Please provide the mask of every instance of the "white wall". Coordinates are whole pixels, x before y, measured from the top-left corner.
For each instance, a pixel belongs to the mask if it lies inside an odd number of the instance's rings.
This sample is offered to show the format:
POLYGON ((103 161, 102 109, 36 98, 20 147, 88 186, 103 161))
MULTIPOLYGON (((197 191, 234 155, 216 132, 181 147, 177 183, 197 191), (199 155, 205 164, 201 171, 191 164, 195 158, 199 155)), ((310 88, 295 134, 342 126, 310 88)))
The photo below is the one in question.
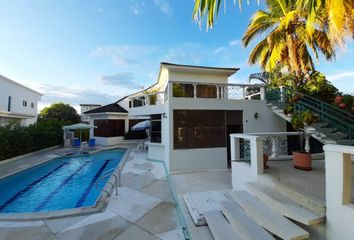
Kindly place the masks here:
POLYGON ((154 160, 158 160, 162 161, 166 160, 164 159, 165 153, 164 155, 165 148, 163 144, 155 143, 149 143, 148 146, 148 159, 154 160))
MULTIPOLYGON (((38 101, 42 100, 41 99, 41 94, 34 91, 24 86, 6 78, 0 75, 0 112, 4 112, 8 114, 10 118, 11 116, 19 118, 32 118, 36 117, 37 113, 38 101), (8 97, 11 96, 11 109, 8 113, 8 97), (23 106, 23 100, 27 101, 27 107, 23 106), (33 103, 35 107, 31 108, 31 103, 33 103)), ((26 123, 25 121, 22 123, 26 123)))
POLYGON ((244 133, 267 132, 273 132, 286 131, 286 122, 282 119, 273 113, 270 107, 266 106, 266 102, 262 100, 236 100, 214 99, 198 99, 176 98, 169 98, 169 114, 170 118, 169 125, 169 148, 168 159, 171 171, 181 170, 204 169, 227 169, 227 148, 213 148, 199 149, 177 150, 173 150, 173 110, 179 109, 190 110, 243 110, 243 125, 244 133), (258 114, 258 119, 253 118, 256 111, 258 114))
POLYGON ((202 73, 196 74, 198 73, 190 74, 192 73, 182 72, 170 71, 169 74, 169 81, 179 81, 188 83, 189 82, 194 82, 211 83, 218 84, 216 83, 221 83, 225 84, 228 83, 228 78, 226 74, 222 75, 223 74, 208 74, 202 73))
MULTIPOLYGON (((93 125, 95 120, 125 120, 125 131, 126 133, 129 129, 129 119, 128 114, 108 113, 107 114, 104 113, 100 114, 90 114, 88 115, 90 120, 89 121, 90 124, 93 125)), ((100 137, 94 136, 94 131, 92 128, 90 131, 90 138, 92 138, 96 139, 96 144, 99 145, 106 146, 110 146, 118 144, 124 140, 124 136, 110 137, 100 137)))

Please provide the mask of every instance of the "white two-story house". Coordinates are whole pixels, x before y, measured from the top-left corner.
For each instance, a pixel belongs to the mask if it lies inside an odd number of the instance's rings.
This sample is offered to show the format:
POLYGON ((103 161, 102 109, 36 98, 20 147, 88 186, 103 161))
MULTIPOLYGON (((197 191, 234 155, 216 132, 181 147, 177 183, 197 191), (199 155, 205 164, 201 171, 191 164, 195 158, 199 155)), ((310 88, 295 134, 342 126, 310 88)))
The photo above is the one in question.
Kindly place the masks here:
POLYGON ((234 84, 228 83, 228 78, 239 70, 238 68, 227 68, 192 66, 167 63, 162 62, 160 68, 160 72, 156 84, 140 92, 130 96, 129 117, 149 117, 151 121, 151 139, 148 145, 148 158, 165 161, 168 171, 178 171, 202 169, 225 169, 231 166, 229 133, 279 132, 286 131, 286 121, 274 114, 270 108, 266 106, 264 85, 234 84), (252 93, 251 88, 258 88, 257 93, 252 93))
POLYGON ((12 80, 4 76, 0 75, 0 127, 9 124, 7 123, 16 122, 22 125, 28 125, 36 122, 37 116, 38 102, 41 100, 42 94, 34 90, 12 80))

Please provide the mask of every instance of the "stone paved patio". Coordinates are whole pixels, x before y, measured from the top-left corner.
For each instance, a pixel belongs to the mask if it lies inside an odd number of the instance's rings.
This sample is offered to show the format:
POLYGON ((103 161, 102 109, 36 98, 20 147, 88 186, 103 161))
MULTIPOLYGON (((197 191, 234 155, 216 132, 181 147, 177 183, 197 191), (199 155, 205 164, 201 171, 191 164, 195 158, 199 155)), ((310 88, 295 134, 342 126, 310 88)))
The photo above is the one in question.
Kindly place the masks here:
POLYGON ((50 220, 23 222, 9 222, 0 221, 0 240, 64 240, 79 239, 86 240, 90 239, 115 240, 147 240, 162 239, 175 240, 184 239, 177 213, 170 191, 163 165, 160 163, 147 161, 147 152, 132 150, 122 171, 122 187, 120 187, 118 196, 112 195, 111 199, 107 207, 103 212, 84 216, 70 217, 50 220))

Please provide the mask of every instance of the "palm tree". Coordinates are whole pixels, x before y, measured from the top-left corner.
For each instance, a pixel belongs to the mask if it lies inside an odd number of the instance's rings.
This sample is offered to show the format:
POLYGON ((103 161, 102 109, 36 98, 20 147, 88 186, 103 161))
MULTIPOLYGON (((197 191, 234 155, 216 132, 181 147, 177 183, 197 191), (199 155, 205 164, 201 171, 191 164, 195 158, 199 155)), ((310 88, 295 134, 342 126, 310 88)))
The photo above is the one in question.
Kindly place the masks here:
MULTIPOLYGON (((347 37, 351 35, 354 39, 354 0, 301 0, 296 2, 296 7, 306 11, 308 17, 307 30, 311 35, 311 30, 316 28, 315 22, 320 19, 328 25, 330 37, 332 43, 341 45, 347 37)), ((219 11, 222 0, 195 0, 195 4, 193 14, 194 19, 200 23, 205 16, 207 20, 207 27, 213 27, 214 23, 219 11)), ((238 0, 240 8, 241 8, 242 0, 238 0)), ((226 7, 226 0, 224 0, 224 4, 226 7)))
POLYGON ((301 9, 297 8, 295 0, 267 0, 266 3, 268 8, 266 11, 259 10, 253 15, 246 31, 242 39, 243 43, 246 47, 257 37, 265 33, 266 35, 264 39, 260 40, 251 52, 249 58, 249 63, 254 64, 258 62, 264 70, 271 71, 280 63, 288 68, 288 71, 293 73, 301 79, 311 72, 315 70, 313 60, 309 51, 310 49, 317 60, 320 51, 329 61, 335 57, 335 51, 327 35, 327 31, 324 21, 316 20, 316 28, 310 29, 307 26, 307 13, 301 9))

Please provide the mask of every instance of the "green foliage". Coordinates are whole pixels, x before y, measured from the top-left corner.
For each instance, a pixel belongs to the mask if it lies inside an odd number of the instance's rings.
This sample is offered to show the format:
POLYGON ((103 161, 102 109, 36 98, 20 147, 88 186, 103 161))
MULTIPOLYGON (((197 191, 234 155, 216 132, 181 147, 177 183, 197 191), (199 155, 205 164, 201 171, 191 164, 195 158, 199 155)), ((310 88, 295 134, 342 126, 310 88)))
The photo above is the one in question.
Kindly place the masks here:
POLYGON ((49 120, 56 120, 61 122, 65 125, 69 125, 77 123, 81 122, 80 121, 80 117, 77 113, 75 109, 71 106, 67 104, 61 103, 56 103, 54 104, 53 104, 49 107, 44 108, 40 113, 38 117, 38 121, 49 120))
POLYGON ((288 105, 284 108, 283 112, 284 110, 284 114, 289 115, 287 114, 292 114, 294 110, 294 106, 292 105, 288 105))
POLYGON ((10 158, 28 153, 52 146, 54 146, 62 143, 62 123, 56 120, 43 120, 27 127, 20 126, 19 124, 11 124, 5 127, 0 127, 0 140, 1 144, 0 151, 0 160, 2 160, 10 158))
POLYGON ((176 97, 185 97, 186 94, 182 85, 180 84, 175 84, 177 83, 173 84, 173 96, 176 97))
POLYGON ((332 103, 333 102, 335 97, 338 93, 338 89, 331 84, 326 78, 325 75, 319 72, 314 72, 306 82, 304 85, 298 87, 298 91, 299 91, 308 95, 316 98, 320 100, 328 103, 332 103))
POLYGON ((155 93, 158 91, 146 91, 143 93, 148 94, 153 94, 148 96, 149 98, 150 105, 155 105, 157 101, 157 95, 153 93, 155 93))
POLYGON ((304 110, 306 111, 296 112, 298 113, 293 113, 291 119, 291 123, 294 129, 299 131, 299 137, 300 152, 303 152, 303 147, 305 130, 305 126, 311 126, 311 125, 319 120, 318 116, 314 113, 308 110, 304 110), (300 131, 301 132, 303 133, 300 134, 300 131))

